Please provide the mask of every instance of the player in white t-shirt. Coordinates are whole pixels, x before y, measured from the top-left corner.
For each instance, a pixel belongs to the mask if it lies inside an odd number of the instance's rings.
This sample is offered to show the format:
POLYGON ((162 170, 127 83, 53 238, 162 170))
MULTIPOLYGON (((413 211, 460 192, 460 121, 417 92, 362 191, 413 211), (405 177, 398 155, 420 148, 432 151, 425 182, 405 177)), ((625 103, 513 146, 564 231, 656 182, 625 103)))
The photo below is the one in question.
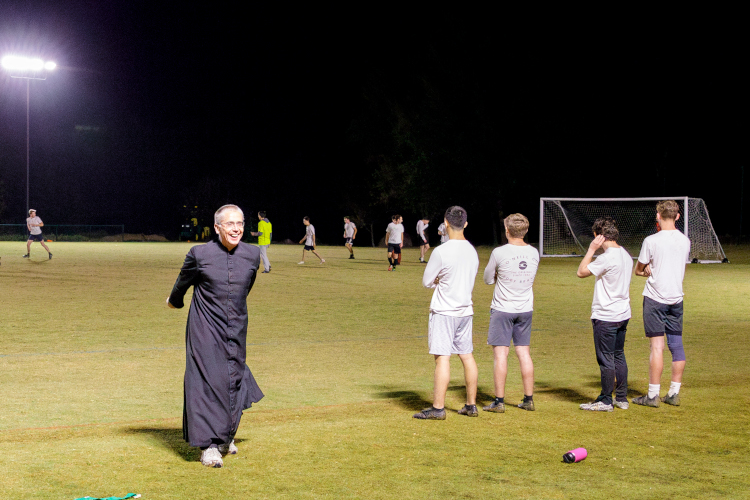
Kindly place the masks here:
POLYGON ((650 361, 648 394, 632 399, 633 403, 646 406, 658 407, 660 402, 677 406, 681 403, 679 393, 686 361, 682 339, 683 321, 683 283, 686 263, 690 260, 690 240, 676 228, 675 223, 680 217, 678 204, 672 200, 657 202, 656 217, 660 231, 646 238, 642 245, 635 271, 635 275, 648 278, 643 293, 643 317, 645 334, 650 339, 650 361), (666 396, 659 398, 663 364, 664 336, 672 356, 671 379, 670 388, 666 396))
POLYGON ((399 266, 399 259, 403 245, 403 240, 404 228, 402 223, 403 219, 401 215, 395 215, 391 217, 393 222, 389 224, 386 231, 387 254, 389 263, 388 271, 393 271, 398 264, 399 266))
POLYGON ((441 244, 446 242, 450 239, 445 228, 445 224, 441 223, 438 227, 438 233, 440 236, 440 242, 441 244))
POLYGON ((467 225, 467 215, 464 209, 454 205, 445 212, 445 220, 450 236, 450 241, 434 250, 424 272, 422 283, 426 287, 435 289, 431 301, 428 334, 429 353, 435 357, 434 391, 434 399, 432 407, 413 415, 414 418, 444 420, 446 415, 445 408, 445 399, 450 379, 450 356, 457 353, 463 365, 466 388, 466 405, 457 413, 473 417, 479 416, 476 406, 476 397, 478 378, 478 370, 473 354, 472 328, 473 322, 473 311, 472 292, 477 273, 479 262, 476 250, 464 237, 464 229, 467 225))
POLYGON ((615 222, 612 218, 598 218, 592 228, 595 237, 579 266, 576 276, 584 278, 592 275, 596 277, 592 307, 591 319, 593 328, 596 357, 600 368, 602 391, 595 401, 580 405, 581 410, 598 411, 613 411, 612 391, 616 392, 616 399, 614 403, 618 408, 625 409, 629 407, 627 399, 627 382, 628 370, 624 350, 625 337, 631 313, 629 291, 633 267, 633 260, 629 253, 616 243, 620 233, 615 222), (601 247, 605 252, 593 260, 594 254, 601 247))
POLYGON ((52 257, 50 250, 45 243, 41 228, 44 225, 41 219, 36 214, 36 209, 29 209, 29 217, 26 219, 27 223, 27 228, 29 232, 29 237, 27 241, 27 253, 22 258, 30 258, 30 249, 32 242, 36 241, 40 242, 43 247, 48 253, 48 258, 51 259, 52 257))
POLYGON ((353 248, 353 243, 357 233, 357 228, 355 223, 351 221, 347 215, 344 219, 344 232, 343 236, 345 239, 345 246, 349 251, 350 255, 349 259, 354 259, 353 248))
POLYGON ((303 218, 303 222, 306 227, 306 235, 298 242, 302 245, 303 241, 305 245, 302 252, 302 260, 298 264, 305 264, 305 251, 310 251, 320 259, 320 264, 325 263, 325 260, 317 253, 315 249, 316 243, 316 239, 314 226, 310 223, 310 219, 307 215, 303 218))
POLYGON ((505 412, 505 385, 507 374, 507 359, 511 338, 519 361, 524 392, 524 400, 518 407, 530 411, 535 411, 533 399, 534 373, 533 362, 530 355, 530 342, 533 307, 533 292, 532 287, 539 264, 539 253, 535 248, 525 243, 523 239, 528 230, 529 220, 521 214, 511 214, 503 220, 509 243, 493 250, 483 275, 484 283, 495 286, 491 308, 490 324, 487 343, 492 346, 494 358, 494 377, 495 399, 489 406, 482 407, 486 411, 501 413, 505 412))
POLYGON ((420 248, 420 263, 426 263, 425 258, 426 252, 429 248, 429 240, 425 232, 429 225, 429 217, 424 217, 419 220, 416 227, 419 240, 420 248))

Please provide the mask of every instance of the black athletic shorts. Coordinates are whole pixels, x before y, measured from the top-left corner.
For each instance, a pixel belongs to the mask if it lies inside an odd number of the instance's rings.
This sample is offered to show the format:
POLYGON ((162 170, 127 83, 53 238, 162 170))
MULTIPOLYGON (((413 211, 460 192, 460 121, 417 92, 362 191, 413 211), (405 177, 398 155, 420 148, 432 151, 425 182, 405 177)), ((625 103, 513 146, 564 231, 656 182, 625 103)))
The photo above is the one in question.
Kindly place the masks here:
POLYGON ((399 254, 401 253, 401 249, 400 244, 395 244, 389 243, 388 246, 388 252, 391 253, 399 254))
POLYGON ((33 235, 35 234, 30 234, 28 240, 33 241, 39 242, 43 242, 44 240, 43 234, 39 233, 41 234, 33 235))

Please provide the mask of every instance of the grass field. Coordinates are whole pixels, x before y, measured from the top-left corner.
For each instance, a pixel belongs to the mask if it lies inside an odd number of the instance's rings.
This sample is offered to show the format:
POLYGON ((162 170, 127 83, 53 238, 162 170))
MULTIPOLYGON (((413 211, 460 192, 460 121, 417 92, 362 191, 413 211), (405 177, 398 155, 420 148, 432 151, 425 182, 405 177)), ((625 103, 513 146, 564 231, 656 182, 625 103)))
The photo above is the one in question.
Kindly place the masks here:
MULTIPOLYGON (((53 261, 36 244, 31 261, 23 259, 24 243, 0 241, 2 304, 0 331, 0 444, 4 452, 0 489, 5 498, 68 499, 141 493, 144 499, 283 498, 748 498, 750 494, 750 370, 748 298, 750 294, 750 247, 726 247, 731 265, 687 266, 685 340, 688 362, 679 407, 638 407, 606 413, 582 412, 577 406, 599 394, 599 379, 589 318, 593 281, 575 278, 578 259, 543 259, 536 281, 532 352, 536 372, 535 413, 516 410, 467 418, 454 413, 464 404, 463 376, 459 360, 454 358, 446 421, 417 421, 411 414, 430 405, 434 363, 426 348, 426 324, 431 291, 422 288, 418 249, 407 249, 399 271, 388 273, 384 249, 356 248, 357 260, 348 260, 344 247, 319 247, 327 263, 298 265, 301 246, 271 246, 272 274, 261 274, 248 300, 252 314, 248 337, 248 364, 267 396, 244 415, 238 435, 239 455, 227 457, 223 469, 207 469, 198 463, 199 453, 181 440, 184 332, 187 309, 171 310, 164 305, 190 243, 52 243, 53 261), (562 453, 580 446, 588 448, 589 458, 578 464, 562 464, 562 453)), ((491 248, 480 248, 480 276, 474 290, 475 355, 480 369, 479 402, 487 404, 492 398, 492 356, 485 339, 492 288, 480 282, 491 248)), ((631 398, 647 390, 648 348, 641 321, 642 278, 633 277, 631 292, 633 314, 626 344, 631 398)), ((512 353, 506 401, 517 404, 523 397, 517 363, 512 353)), ((661 383, 663 393, 669 382, 668 368, 661 383)))

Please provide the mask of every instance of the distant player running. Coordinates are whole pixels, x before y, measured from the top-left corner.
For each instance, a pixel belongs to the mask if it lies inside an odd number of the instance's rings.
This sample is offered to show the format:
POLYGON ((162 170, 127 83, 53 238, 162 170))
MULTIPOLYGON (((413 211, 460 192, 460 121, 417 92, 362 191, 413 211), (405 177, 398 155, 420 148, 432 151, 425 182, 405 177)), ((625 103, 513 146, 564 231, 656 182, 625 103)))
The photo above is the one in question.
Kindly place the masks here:
POLYGON ((44 226, 43 222, 36 214, 36 210, 30 208, 29 212, 29 216, 26 220, 29 236, 27 243, 27 253, 22 258, 30 258, 30 248, 33 241, 39 242, 48 253, 48 258, 51 259, 53 255, 45 243, 41 228, 44 226))
POLYGON ((314 226, 310 223, 310 219, 307 215, 303 218, 303 222, 306 227, 306 235, 299 242, 300 244, 304 243, 305 245, 302 252, 302 260, 298 264, 305 264, 305 251, 310 251, 320 259, 320 264, 325 263, 325 260, 315 251, 316 241, 315 231, 314 226))
POLYGON ((676 228, 675 223, 680 217, 678 204, 672 200, 657 202, 656 209, 656 218, 660 231, 644 239, 635 270, 636 276, 646 277, 647 281, 643 292, 643 316, 645 335, 650 339, 650 364, 648 394, 632 399, 633 404, 658 407, 660 402, 676 406, 680 406, 680 391, 686 360, 682 339, 683 327, 683 283, 685 272, 685 267, 690 255, 690 240, 676 228), (672 356, 671 381, 669 390, 666 396, 659 398, 663 364, 664 336, 672 356))
POLYGON ((354 239, 356 238, 357 230, 356 224, 350 220, 350 219, 347 215, 344 219, 344 232, 343 236, 345 239, 345 246, 349 251, 350 255, 349 259, 354 259, 353 248, 354 239))
POLYGON ((263 273, 270 273, 271 267, 267 254, 267 250, 271 243, 272 233, 272 225, 266 216, 266 211, 261 211, 257 213, 259 221, 258 226, 258 231, 249 233, 252 235, 258 237, 258 244, 260 251, 260 256, 264 266, 264 270, 263 273))
POLYGON ((393 271, 397 265, 401 254, 401 250, 403 246, 403 240, 404 228, 402 223, 404 219, 399 215, 392 215, 392 223, 389 224, 386 231, 386 240, 388 248, 387 253, 389 264, 388 271, 393 271))

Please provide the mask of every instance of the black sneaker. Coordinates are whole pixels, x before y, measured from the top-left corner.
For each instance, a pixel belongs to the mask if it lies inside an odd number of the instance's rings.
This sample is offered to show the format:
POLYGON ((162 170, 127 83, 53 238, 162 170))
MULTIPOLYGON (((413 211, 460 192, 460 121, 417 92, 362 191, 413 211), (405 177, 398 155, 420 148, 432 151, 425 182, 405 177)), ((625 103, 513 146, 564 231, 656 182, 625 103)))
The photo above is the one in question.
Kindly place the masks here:
POLYGON ((23 258, 30 258, 30 255, 29 254, 25 254, 24 256, 23 254, 23 258))
POLYGON ((53 253, 49 253, 49 260, 51 260, 53 255, 51 254, 53 253))
POLYGON ((350 255, 349 259, 355 259, 354 255, 352 255, 354 254, 350 255))
POLYGON ((660 399, 658 395, 653 398, 648 398, 648 394, 642 396, 634 398, 631 400, 634 404, 653 407, 659 407, 660 399))
POLYGON ((445 420, 446 416, 445 408, 438 410, 433 407, 431 407, 413 415, 413 418, 424 419, 445 420))
POLYGON ((518 403, 518 408, 523 409, 529 411, 535 411, 535 408, 533 400, 528 400, 530 401, 525 401, 519 404, 518 403))
POLYGON ((471 417, 478 417, 478 410, 476 405, 470 405, 466 404, 463 408, 458 411, 458 414, 463 415, 465 415, 471 417))
POLYGON ((483 410, 486 411, 500 413, 504 413, 505 411, 505 406, 503 402, 493 402, 492 404, 483 407, 483 410))
POLYGON ((666 404, 677 406, 680 406, 680 398, 679 393, 675 393, 675 394, 671 396, 667 395, 661 398, 660 400, 666 404))

